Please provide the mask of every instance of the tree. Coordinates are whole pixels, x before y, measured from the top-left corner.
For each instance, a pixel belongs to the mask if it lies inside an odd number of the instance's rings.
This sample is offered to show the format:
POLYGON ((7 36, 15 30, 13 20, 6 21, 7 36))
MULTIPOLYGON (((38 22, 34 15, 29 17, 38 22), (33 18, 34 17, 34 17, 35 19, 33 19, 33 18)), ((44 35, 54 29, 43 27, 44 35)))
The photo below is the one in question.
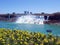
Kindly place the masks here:
POLYGON ((41 14, 45 14, 43 11, 41 14))
POLYGON ((14 15, 15 15, 15 12, 11 13, 14 15))

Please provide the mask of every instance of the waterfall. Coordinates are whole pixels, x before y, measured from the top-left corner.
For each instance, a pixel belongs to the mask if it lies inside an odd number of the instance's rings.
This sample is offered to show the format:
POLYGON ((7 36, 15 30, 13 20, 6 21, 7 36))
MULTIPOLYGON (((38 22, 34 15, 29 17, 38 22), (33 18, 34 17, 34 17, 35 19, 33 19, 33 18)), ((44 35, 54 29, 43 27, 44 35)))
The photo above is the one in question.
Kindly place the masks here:
POLYGON ((47 21, 49 17, 50 16, 47 16, 47 21))
POLYGON ((43 23, 44 19, 44 16, 40 16, 30 15, 26 15, 24 16, 18 17, 16 23, 24 23, 35 24, 45 24, 43 23), (39 18, 38 19, 38 17, 39 17, 39 18))

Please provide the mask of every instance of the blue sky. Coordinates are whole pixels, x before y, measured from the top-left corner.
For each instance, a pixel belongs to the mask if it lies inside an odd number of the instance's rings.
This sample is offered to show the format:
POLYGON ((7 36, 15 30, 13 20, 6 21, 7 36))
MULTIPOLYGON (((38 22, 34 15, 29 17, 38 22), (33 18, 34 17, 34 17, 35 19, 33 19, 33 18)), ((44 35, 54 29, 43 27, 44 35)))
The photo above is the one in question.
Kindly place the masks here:
POLYGON ((43 12, 47 13, 60 12, 60 0, 0 0, 0 13, 10 13, 14 12, 19 13, 23 13, 25 11, 30 11, 34 13, 37 12, 41 12, 39 13, 43 12))

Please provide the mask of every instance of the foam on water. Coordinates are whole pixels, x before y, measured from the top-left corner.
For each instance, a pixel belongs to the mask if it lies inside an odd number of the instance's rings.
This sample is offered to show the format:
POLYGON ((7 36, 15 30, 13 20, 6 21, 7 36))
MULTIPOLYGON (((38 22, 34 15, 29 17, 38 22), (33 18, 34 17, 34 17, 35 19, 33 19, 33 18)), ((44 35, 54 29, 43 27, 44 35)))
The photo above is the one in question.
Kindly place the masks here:
POLYGON ((40 16, 30 15, 26 15, 24 16, 18 17, 17 21, 15 22, 18 23, 23 23, 34 24, 45 24, 43 23, 44 19, 44 16, 40 16), (39 18, 38 19, 38 17, 39 17, 39 18))

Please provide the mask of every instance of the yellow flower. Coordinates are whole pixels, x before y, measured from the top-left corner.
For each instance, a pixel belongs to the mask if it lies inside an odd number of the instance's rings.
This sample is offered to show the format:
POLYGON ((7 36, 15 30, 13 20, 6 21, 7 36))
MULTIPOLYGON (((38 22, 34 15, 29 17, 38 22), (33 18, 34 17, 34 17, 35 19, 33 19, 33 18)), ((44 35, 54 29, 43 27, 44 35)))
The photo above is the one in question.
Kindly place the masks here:
POLYGON ((35 45, 38 45, 36 42, 35 45))
POLYGON ((6 44, 9 45, 11 44, 6 44))
POLYGON ((14 43, 17 44, 17 42, 14 43))
POLYGON ((4 43, 6 42, 1 42, 4 43))
POLYGON ((20 38, 16 39, 19 40, 19 39, 20 38))
POLYGON ((40 34, 41 33, 37 33, 39 37, 40 34))
POLYGON ((20 44, 23 44, 23 42, 20 42, 20 44))
POLYGON ((46 35, 42 34, 41 33, 41 37, 44 37, 46 35))
POLYGON ((5 41, 3 38, 2 41, 5 41))
POLYGON ((14 40, 14 37, 11 38, 14 40))
POLYGON ((0 40, 2 39, 1 37, 0 40))
POLYGON ((56 37, 53 38, 56 39, 56 37))
POLYGON ((4 34, 7 34, 5 31, 4 34))
POLYGON ((46 39, 44 39, 44 42, 48 43, 48 40, 46 39))
POLYGON ((52 41, 55 41, 53 40, 55 39, 51 38, 52 41))
POLYGON ((40 45, 44 45, 42 42, 40 45))
POLYGON ((59 42, 58 40, 56 44, 59 45, 60 44, 60 40, 59 42))
POLYGON ((25 42, 23 43, 27 45, 29 43, 25 42))
POLYGON ((21 34, 17 33, 17 37, 18 36, 21 34))
POLYGON ((9 37, 11 38, 11 34, 9 37))
POLYGON ((39 41, 40 41, 40 39, 36 39, 39 41))
POLYGON ((29 39, 29 37, 25 37, 28 39, 29 39))
POLYGON ((24 39, 21 38, 20 40, 22 41, 24 39))

